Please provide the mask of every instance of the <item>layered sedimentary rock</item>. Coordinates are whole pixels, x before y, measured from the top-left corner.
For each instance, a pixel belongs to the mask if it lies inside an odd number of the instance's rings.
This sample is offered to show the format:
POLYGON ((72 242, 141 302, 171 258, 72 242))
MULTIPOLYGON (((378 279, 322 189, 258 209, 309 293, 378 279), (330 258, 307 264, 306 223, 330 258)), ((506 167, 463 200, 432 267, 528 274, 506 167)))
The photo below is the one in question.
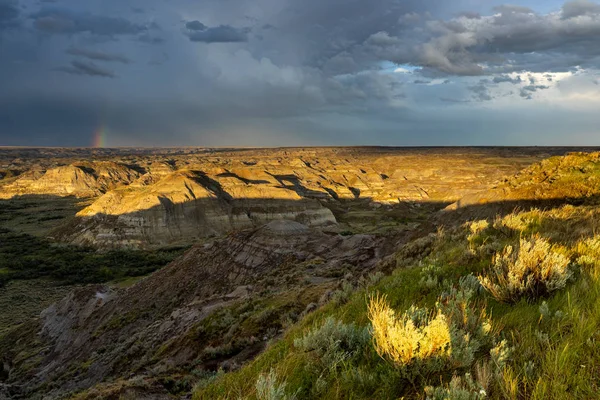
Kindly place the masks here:
MULTIPOLYGON (((223 150, 199 149, 183 151, 170 150, 132 153, 129 157, 116 149, 112 160, 91 163, 73 162, 65 166, 51 166, 52 159, 46 156, 30 164, 29 169, 16 179, 0 181, 0 197, 28 194, 74 195, 96 200, 52 236, 68 242, 103 247, 148 247, 179 243, 193 243, 196 239, 259 225, 270 220, 291 219, 313 226, 336 223, 332 209, 338 216, 357 204, 361 209, 415 202, 442 207, 461 198, 489 188, 503 175, 511 174, 546 155, 551 150, 525 149, 511 151, 504 149, 430 149, 368 148, 308 148, 304 149, 269 149, 223 150)), ((24 160, 16 159, 1 165, 7 168, 21 168, 24 160)))
POLYGON ((2 187, 0 198, 8 198, 18 195, 45 195, 90 197, 97 196, 113 188, 131 183, 139 177, 139 173, 135 170, 119 163, 111 162, 91 162, 87 163, 79 163, 42 170, 34 168, 18 177, 15 181, 2 187))
POLYGON ((185 242, 189 243, 198 238, 218 235, 231 231, 260 225, 267 221, 279 219, 292 219, 311 225, 335 224, 336 220, 331 211, 313 199, 300 197, 295 191, 273 185, 269 183, 248 185, 226 174, 208 175, 200 171, 180 170, 167 175, 156 183, 148 186, 122 188, 108 192, 91 205, 78 213, 75 222, 61 230, 63 239, 76 244, 89 244, 102 247, 121 246, 141 247, 185 242))

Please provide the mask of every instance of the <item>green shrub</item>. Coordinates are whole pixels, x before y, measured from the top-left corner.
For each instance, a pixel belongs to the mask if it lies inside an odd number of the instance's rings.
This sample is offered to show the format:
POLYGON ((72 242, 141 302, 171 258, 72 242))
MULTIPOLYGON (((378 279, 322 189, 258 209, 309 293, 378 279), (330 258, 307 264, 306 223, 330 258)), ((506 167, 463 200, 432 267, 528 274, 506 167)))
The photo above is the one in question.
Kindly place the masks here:
POLYGON ((269 373, 259 375, 255 385, 256 391, 256 396, 258 400, 295 400, 297 395, 288 395, 285 390, 287 386, 285 382, 278 382, 277 376, 274 370, 272 368, 269 373))
POLYGON ((487 398, 487 394, 484 388, 474 381, 470 374, 466 373, 463 379, 462 377, 454 376, 448 386, 428 387, 425 388, 426 400, 478 400, 487 398))
POLYGON ((323 325, 315 328, 300 338, 294 339, 294 346, 306 352, 312 352, 318 357, 325 369, 336 370, 340 364, 356 356, 368 347, 371 337, 368 328, 357 327, 353 324, 345 324, 331 317, 326 319, 323 325))
POLYGON ((351 296, 355 290, 352 284, 348 283, 349 282, 344 282, 341 288, 333 292, 332 297, 332 302, 339 306, 347 303, 351 296))
POLYGON ((559 289, 564 288, 572 273, 569 269, 570 260, 547 241, 537 236, 527 239, 521 239, 519 248, 514 251, 513 246, 507 246, 504 251, 494 256, 494 264, 483 276, 479 276, 480 283, 489 293, 499 301, 513 304, 522 298, 533 300, 547 295, 559 289))
POLYGON ((421 273, 421 279, 419 285, 424 289, 429 291, 437 288, 440 283, 439 276, 441 269, 439 266, 433 265, 427 265, 422 268, 421 273))

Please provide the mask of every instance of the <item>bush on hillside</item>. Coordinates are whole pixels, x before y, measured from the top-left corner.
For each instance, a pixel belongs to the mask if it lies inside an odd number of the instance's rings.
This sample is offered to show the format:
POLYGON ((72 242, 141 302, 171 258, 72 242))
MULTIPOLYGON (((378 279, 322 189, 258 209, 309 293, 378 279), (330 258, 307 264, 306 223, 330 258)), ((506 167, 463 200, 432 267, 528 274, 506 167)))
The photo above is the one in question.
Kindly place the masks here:
POLYGON ((296 395, 288 395, 286 392, 286 382, 279 382, 275 373, 271 368, 269 374, 260 374, 255 384, 256 394, 256 398, 259 400, 296 400, 296 395))
POLYGON ((294 342, 294 346, 307 352, 314 352, 326 369, 334 370, 342 363, 352 358, 357 355, 367 347, 370 341, 370 334, 368 328, 358 327, 353 324, 345 324, 331 317, 325 320, 323 325, 310 331, 301 338, 297 338, 294 342))
POLYGON ((446 317, 439 310, 435 316, 430 316, 422 312, 422 309, 412 308, 397 318, 395 311, 387 304, 385 297, 374 297, 369 304, 369 315, 373 328, 374 347, 379 355, 387 358, 396 364, 402 366, 410 364, 415 361, 437 357, 447 358, 451 352, 450 337, 450 327, 446 317))
POLYGON ((481 284, 489 293, 499 301, 513 304, 522 298, 535 299, 545 296, 557 290, 564 288, 572 273, 569 269, 570 261, 566 256, 558 252, 556 248, 548 243, 545 239, 535 236, 529 239, 521 239, 520 245, 516 250, 511 246, 507 246, 502 252, 497 254, 494 258, 492 267, 482 276, 477 277, 481 284))
POLYGON ((481 387, 478 383, 474 381, 470 374, 467 373, 464 378, 462 377, 454 376, 448 386, 428 387, 425 388, 426 400, 478 400, 485 399, 487 396, 485 389, 481 387))
POLYGON ((486 315, 472 306, 471 301, 476 292, 471 288, 472 282, 468 279, 461 282, 458 288, 453 288, 440 296, 434 310, 412 307, 399 316, 387 303, 385 297, 373 297, 368 308, 369 318, 372 324, 374 348, 380 356, 391 361, 401 372, 408 379, 442 371, 471 366, 478 352, 491 343, 490 333, 491 325, 486 315))

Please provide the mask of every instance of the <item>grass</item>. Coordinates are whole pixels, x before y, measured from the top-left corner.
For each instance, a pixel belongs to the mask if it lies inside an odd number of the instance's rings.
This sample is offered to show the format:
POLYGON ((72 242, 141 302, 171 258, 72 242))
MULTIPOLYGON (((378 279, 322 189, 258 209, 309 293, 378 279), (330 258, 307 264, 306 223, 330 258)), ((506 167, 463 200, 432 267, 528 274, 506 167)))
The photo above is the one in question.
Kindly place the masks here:
POLYGON ((60 285, 48 279, 34 279, 30 280, 20 280, 12 281, 2 288, 0 288, 0 315, 0 336, 11 328, 39 315, 41 311, 53 303, 61 299, 75 287, 72 285, 60 285))
POLYGON ((472 396, 468 398, 507 398, 542 399, 595 398, 600 390, 600 297, 600 237, 595 234, 597 207, 587 204, 579 206, 566 206, 552 210, 516 212, 505 217, 438 233, 426 255, 418 257, 406 268, 399 268, 376 284, 356 290, 344 304, 330 303, 305 318, 288 330, 282 339, 272 345, 259 357, 238 371, 222 375, 195 391, 194 399, 258 398, 255 382, 271 371, 287 395, 302 398, 360 399, 425 398, 427 392, 431 398, 453 398, 457 396, 472 396), (386 307, 402 316, 415 307, 427 310, 428 322, 436 321, 440 315, 431 311, 447 303, 445 294, 460 287, 461 276, 483 274, 493 263, 493 257, 509 245, 518 245, 520 238, 535 236, 551 242, 573 265, 573 277, 562 287, 553 292, 538 293, 510 304, 501 303, 483 289, 478 290, 472 301, 476 311, 489 317, 491 338, 496 348, 480 347, 462 366, 449 361, 433 372, 419 372, 414 379, 408 379, 394 363, 378 355, 373 342, 355 356, 346 358, 333 369, 323 367, 318 352, 304 351, 293 343, 332 320, 355 326, 372 329, 367 306, 372 295, 386 295, 386 307), (561 222, 566 220, 567 230, 561 222))
POLYGON ((16 279, 27 279, 50 278, 65 284, 88 283, 101 283, 113 280, 146 275, 165 265, 184 252, 188 247, 175 247, 151 251, 119 250, 104 252, 98 252, 90 248, 65 245, 56 245, 47 240, 23 233, 19 233, 0 227, 0 286, 16 279))
POLYGON ((20 196, 7 200, 0 199, 0 225, 4 228, 38 237, 43 237, 50 234, 52 230, 59 226, 93 201, 93 199, 80 199, 73 197, 41 196, 28 195, 24 196, 20 196))
MULTIPOLYGON (((55 244, 45 236, 73 215, 90 201, 69 197, 43 196, 21 196, 6 200, 0 200, 0 288, 13 280, 50 279, 60 284, 102 283, 115 280, 122 281, 127 278, 144 276, 165 265, 184 252, 188 247, 175 247, 149 251, 124 250, 104 252, 98 252, 91 248, 55 244)), ((127 285, 127 281, 120 284, 127 285)))

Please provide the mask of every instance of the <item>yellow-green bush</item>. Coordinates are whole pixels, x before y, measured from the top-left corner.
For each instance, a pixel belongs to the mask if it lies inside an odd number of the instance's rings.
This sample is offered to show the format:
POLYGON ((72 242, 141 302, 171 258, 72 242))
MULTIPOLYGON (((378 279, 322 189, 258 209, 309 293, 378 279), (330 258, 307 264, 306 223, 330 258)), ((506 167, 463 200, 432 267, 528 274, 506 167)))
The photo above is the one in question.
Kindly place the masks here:
POLYGON ((534 236, 529 239, 521 239, 519 247, 515 250, 512 246, 508 246, 494 257, 492 267, 483 275, 479 276, 480 283, 491 295, 501 302, 512 303, 522 298, 535 299, 549 294, 559 289, 564 288, 573 272, 569 269, 570 260, 554 246, 544 239, 538 236, 534 236))
POLYGON ((433 357, 447 357, 451 354, 450 333, 450 327, 446 317, 439 310, 433 318, 427 317, 417 325, 413 319, 414 315, 408 312, 397 318, 394 310, 389 307, 384 297, 374 297, 369 304, 369 315, 373 328, 373 336, 375 349, 380 356, 388 358, 395 363, 401 366, 409 365, 416 360, 423 360, 433 357))
POLYGON ((475 308, 471 303, 472 298, 476 293, 472 278, 461 281, 458 288, 451 288, 439 297, 434 310, 412 307, 399 316, 388 304, 384 296, 372 297, 368 306, 368 316, 372 325, 374 348, 381 357, 390 361, 399 369, 405 377, 411 379, 415 376, 424 376, 446 370, 471 366, 480 350, 492 342, 490 335, 491 324, 484 312, 475 308))

